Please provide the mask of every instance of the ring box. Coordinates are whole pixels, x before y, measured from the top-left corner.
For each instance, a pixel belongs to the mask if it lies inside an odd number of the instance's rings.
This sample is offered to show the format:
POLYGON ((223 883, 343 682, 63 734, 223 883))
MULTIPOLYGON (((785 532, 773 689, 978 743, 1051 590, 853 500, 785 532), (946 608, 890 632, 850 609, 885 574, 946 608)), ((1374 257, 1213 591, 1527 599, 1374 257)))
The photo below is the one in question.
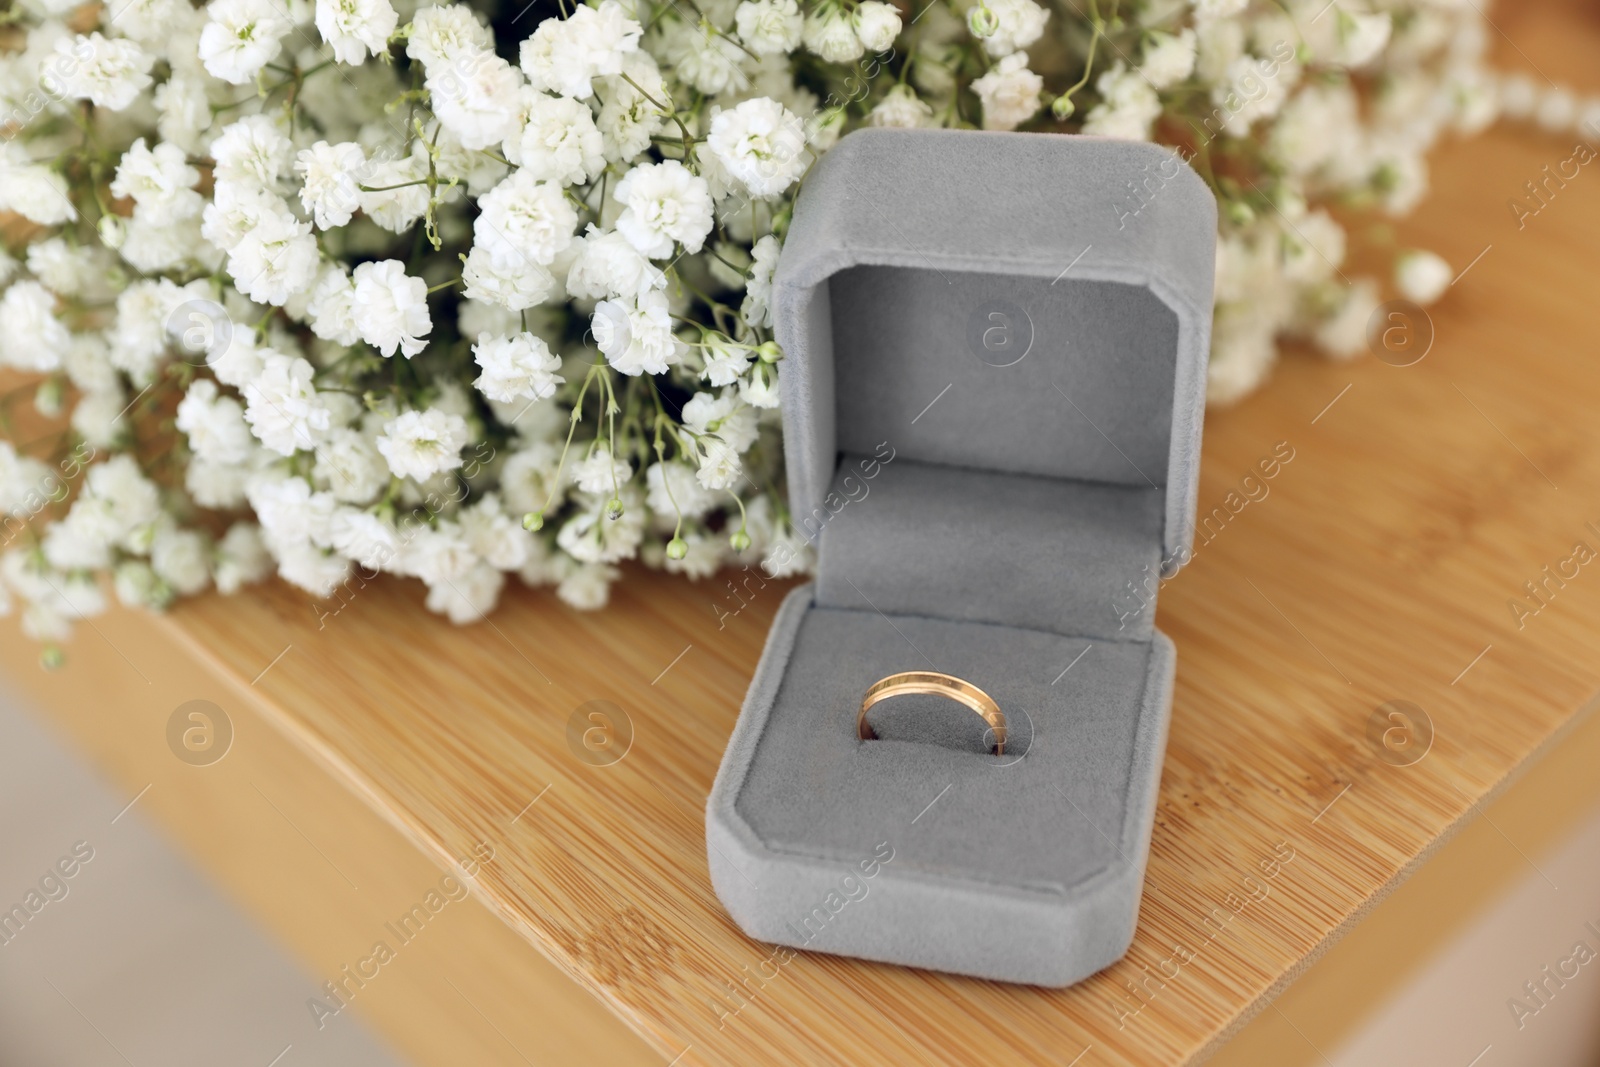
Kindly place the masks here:
POLYGON ((808 177, 784 245, 773 288, 792 523, 818 543, 818 575, 781 605, 707 804, 708 861, 715 891, 749 936, 786 946, 1036 985, 1065 986, 1111 964, 1128 949, 1136 923, 1171 706, 1175 648, 1152 624, 1158 578, 1186 560, 1192 539, 1212 298, 1216 213, 1211 191, 1172 151, 1151 144, 1033 133, 865 129, 841 139, 808 177), (859 740, 855 720, 865 690, 882 676, 933 669, 965 679, 992 695, 1007 716, 1010 738, 998 756, 980 718, 952 701, 900 696, 871 710, 875 740, 859 740))

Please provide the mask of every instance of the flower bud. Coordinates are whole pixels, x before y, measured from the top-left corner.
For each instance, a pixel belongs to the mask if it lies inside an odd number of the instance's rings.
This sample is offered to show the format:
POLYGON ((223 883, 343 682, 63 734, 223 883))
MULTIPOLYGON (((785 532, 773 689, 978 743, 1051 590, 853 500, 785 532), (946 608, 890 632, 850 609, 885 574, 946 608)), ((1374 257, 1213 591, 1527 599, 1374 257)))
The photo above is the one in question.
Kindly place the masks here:
POLYGON ((981 40, 986 39, 994 35, 1000 26, 998 17, 986 4, 980 3, 968 12, 968 28, 973 36, 981 40))
POLYGON ((624 511, 623 503, 618 496, 614 496, 606 502, 606 515, 608 519, 614 521, 620 518, 624 511))
POLYGON ((101 217, 97 224, 97 228, 101 241, 105 246, 114 250, 121 248, 126 238, 126 226, 124 220, 119 216, 109 214, 101 217))
POLYGON ((50 377, 41 382, 35 394, 34 405, 39 414, 47 418, 56 418, 63 412, 65 393, 61 379, 57 377, 50 377))
POLYGON ((782 348, 774 341, 769 340, 756 348, 756 354, 761 361, 770 364, 774 364, 783 358, 782 348))
POLYGON ((1059 121, 1065 121, 1075 113, 1075 105, 1070 96, 1064 95, 1057 97, 1051 104, 1052 115, 1059 121))
POLYGON ((543 528, 544 522, 544 517, 541 511, 530 511, 523 516, 522 524, 524 529, 530 531, 537 531, 543 528))
POLYGON ((665 550, 668 558, 674 560, 681 560, 685 558, 688 551, 688 547, 686 541, 680 537, 674 537, 668 543, 665 550))
POLYGON ((741 528, 733 533, 730 537, 729 542, 731 548, 736 552, 742 552, 749 548, 751 544, 751 538, 745 529, 741 528))

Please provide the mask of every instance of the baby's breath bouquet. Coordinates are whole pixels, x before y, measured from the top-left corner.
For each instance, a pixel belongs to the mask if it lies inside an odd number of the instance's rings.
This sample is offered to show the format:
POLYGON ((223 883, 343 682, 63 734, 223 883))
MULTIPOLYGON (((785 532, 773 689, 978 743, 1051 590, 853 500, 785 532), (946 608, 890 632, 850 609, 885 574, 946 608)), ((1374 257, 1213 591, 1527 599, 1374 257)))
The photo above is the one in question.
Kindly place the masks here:
MULTIPOLYGON (((429 608, 464 624, 492 609, 510 573, 579 607, 601 606, 625 559, 700 578, 736 562, 782 577, 807 570, 812 549, 785 512, 777 393, 784 357, 772 334, 770 283, 798 189, 812 163, 858 125, 1021 129, 1164 141, 1212 185, 1223 209, 1211 397, 1227 401, 1256 386, 1285 335, 1305 335, 1337 355, 1358 349, 1377 287, 1343 277, 1344 232, 1324 204, 1405 212, 1426 189, 1425 151, 1445 130, 1481 128, 1496 110, 1476 5, 1445 0, 1059 0, 917 0, 907 7, 871 0, 541 0, 429 6, 396 0, 13 0, 0 17, 0 285, 0 366, 5 367, 0 452, 0 606, 17 607, 30 634, 53 642, 115 598, 154 609, 212 586, 229 593, 274 573, 320 599, 382 571, 423 580, 429 608)), ((1425 300, 1450 279, 1438 257, 1413 252, 1400 259, 1400 288, 1425 300)))

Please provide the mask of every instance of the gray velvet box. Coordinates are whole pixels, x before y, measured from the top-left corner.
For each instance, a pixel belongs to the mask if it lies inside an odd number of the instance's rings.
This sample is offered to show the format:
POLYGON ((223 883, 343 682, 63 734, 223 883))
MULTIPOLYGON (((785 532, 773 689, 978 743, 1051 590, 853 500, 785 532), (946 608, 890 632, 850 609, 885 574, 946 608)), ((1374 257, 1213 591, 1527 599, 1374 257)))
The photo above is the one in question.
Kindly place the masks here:
POLYGON ((1170 151, 1147 144, 1039 134, 873 129, 850 134, 820 161, 803 190, 773 284, 793 521, 817 538, 819 574, 782 604, 707 804, 708 859, 715 892, 748 935, 776 944, 1004 980, 1060 987, 1116 961, 1134 934, 1170 710, 1175 649, 1152 624, 1155 577, 1185 560, 1192 535, 1214 265, 1215 205, 1208 188, 1170 151), (939 698, 896 698, 871 712, 878 740, 858 741, 854 720, 866 687, 888 673, 927 668, 958 675, 987 690, 1006 712, 1012 729, 1004 756, 992 755, 979 717, 939 698))

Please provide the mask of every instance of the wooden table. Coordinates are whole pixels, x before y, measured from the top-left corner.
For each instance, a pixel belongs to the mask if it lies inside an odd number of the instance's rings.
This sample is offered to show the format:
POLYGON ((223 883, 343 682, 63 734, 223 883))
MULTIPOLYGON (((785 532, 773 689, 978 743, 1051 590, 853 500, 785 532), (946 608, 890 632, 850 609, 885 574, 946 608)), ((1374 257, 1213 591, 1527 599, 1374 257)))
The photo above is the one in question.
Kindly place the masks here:
MULTIPOLYGON (((1536 755, 1570 731, 1600 682, 1600 561, 1532 601, 1524 588, 1570 557, 1578 540, 1600 550, 1600 335, 1590 294, 1600 233, 1600 180, 1586 171, 1520 231, 1505 202, 1569 148, 1546 135, 1504 129, 1435 154, 1433 195, 1401 233, 1469 269, 1435 310, 1433 350, 1413 367, 1289 357, 1263 392, 1207 420, 1200 502, 1207 513, 1283 441, 1294 451, 1264 497, 1230 518, 1162 594, 1158 622, 1180 649, 1175 710, 1137 939, 1126 959, 1072 989, 1047 992, 802 953, 733 1015, 737 988, 770 949, 740 934, 710 891, 702 806, 783 586, 774 582, 720 627, 725 586, 630 573, 605 612, 578 614, 542 592, 514 591, 489 622, 457 629, 424 611, 416 584, 384 581, 360 589, 334 615, 284 586, 186 604, 162 619, 117 612, 83 628, 63 671, 37 671, 32 647, 7 637, 3 661, 84 748, 177 834, 193 854, 325 976, 364 954, 382 922, 406 910, 438 875, 427 866, 486 854, 472 887, 494 915, 460 908, 355 1004, 417 1062, 1177 1064, 1216 1049, 1536 755), (166 718, 186 699, 214 700, 236 728, 232 751, 212 767, 182 765, 166 748, 166 718), (574 715, 595 700, 612 702, 631 721, 632 743, 620 761, 599 767, 569 740, 574 715), (1401 699, 1424 709, 1434 735, 1425 757, 1403 766, 1370 729, 1379 706, 1401 699)), ((1600 40, 1592 19, 1545 6, 1496 15, 1507 35, 1554 77, 1581 84, 1600 40)), ((1593 798, 1592 775, 1569 775, 1568 803, 1593 798)))

